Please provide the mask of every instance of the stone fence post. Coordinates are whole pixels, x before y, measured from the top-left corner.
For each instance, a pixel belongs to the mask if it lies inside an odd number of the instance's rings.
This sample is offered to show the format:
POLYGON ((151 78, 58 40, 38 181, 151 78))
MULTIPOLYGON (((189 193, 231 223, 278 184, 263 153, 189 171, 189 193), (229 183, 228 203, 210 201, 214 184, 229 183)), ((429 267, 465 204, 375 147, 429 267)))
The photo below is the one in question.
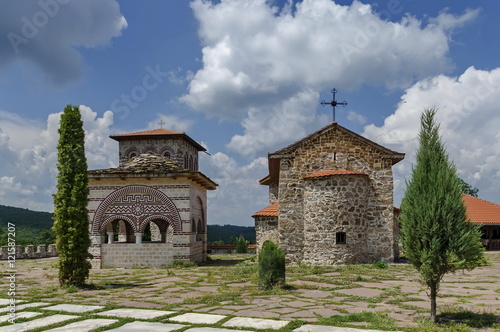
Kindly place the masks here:
POLYGON ((48 253, 47 257, 53 257, 57 256, 56 245, 54 244, 50 244, 48 247, 48 253))
POLYGON ((34 245, 26 245, 25 248, 24 254, 25 258, 34 258, 34 245))
POLYGON ((35 256, 38 257, 47 257, 46 254, 46 245, 44 244, 42 244, 37 246, 37 250, 35 256))

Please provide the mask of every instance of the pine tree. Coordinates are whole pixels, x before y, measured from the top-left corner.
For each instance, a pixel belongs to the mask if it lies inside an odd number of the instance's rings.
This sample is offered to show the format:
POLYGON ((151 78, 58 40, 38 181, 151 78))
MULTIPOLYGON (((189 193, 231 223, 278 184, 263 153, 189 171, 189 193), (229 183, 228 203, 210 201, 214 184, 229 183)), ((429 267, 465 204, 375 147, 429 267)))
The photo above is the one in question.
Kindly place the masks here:
POLYGON ((58 175, 57 192, 54 196, 54 221, 53 230, 56 236, 56 246, 59 257, 58 265, 59 269, 59 281, 62 286, 83 286, 89 274, 90 263, 87 259, 92 257, 88 252, 90 244, 88 214, 87 208, 88 194, 87 162, 85 157, 83 124, 80 113, 79 108, 68 105, 61 116, 59 132, 58 153, 58 175))
POLYGON ((447 273, 465 269, 469 270, 478 266, 483 260, 483 249, 480 242, 481 233, 478 226, 468 221, 466 215, 466 209, 463 202, 460 181, 456 174, 455 166, 450 161, 439 136, 439 127, 434 120, 436 109, 424 110, 421 118, 420 141, 411 180, 407 182, 407 187, 401 206, 401 239, 404 253, 408 259, 420 273, 421 279, 429 288, 431 304, 431 320, 436 322, 436 299, 442 277, 447 273))

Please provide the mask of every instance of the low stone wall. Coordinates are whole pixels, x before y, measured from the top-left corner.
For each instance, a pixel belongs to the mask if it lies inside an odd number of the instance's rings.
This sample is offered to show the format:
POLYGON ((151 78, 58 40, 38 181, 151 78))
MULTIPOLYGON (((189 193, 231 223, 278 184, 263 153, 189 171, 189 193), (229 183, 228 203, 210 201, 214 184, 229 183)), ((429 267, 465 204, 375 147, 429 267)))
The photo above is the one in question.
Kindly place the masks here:
MULTIPOLYGON (((28 245, 24 246, 18 245, 15 246, 15 259, 30 259, 37 258, 54 257, 58 256, 55 244, 48 245, 43 244, 36 246, 32 245, 28 245)), ((9 246, 1 246, 0 259, 3 260, 8 260, 9 256, 13 256, 11 251, 9 254, 9 246)))
POLYGON ((101 263, 102 268, 121 268, 144 267, 163 267, 167 266, 173 262, 175 252, 171 243, 147 243, 137 244, 118 243, 114 244, 102 244, 102 251, 101 263))

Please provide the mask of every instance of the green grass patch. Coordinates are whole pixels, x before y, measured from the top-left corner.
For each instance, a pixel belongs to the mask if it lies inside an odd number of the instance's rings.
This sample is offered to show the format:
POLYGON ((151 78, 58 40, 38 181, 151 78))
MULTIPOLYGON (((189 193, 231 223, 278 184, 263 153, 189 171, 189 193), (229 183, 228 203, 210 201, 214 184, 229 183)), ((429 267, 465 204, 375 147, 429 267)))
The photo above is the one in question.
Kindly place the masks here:
POLYGON ((326 318, 321 318, 318 320, 318 324, 323 325, 328 325, 346 327, 359 327, 359 325, 349 323, 366 323, 366 328, 372 329, 383 330, 397 330, 395 320, 386 313, 382 312, 368 312, 364 311, 360 313, 352 313, 344 316, 336 315, 326 318))

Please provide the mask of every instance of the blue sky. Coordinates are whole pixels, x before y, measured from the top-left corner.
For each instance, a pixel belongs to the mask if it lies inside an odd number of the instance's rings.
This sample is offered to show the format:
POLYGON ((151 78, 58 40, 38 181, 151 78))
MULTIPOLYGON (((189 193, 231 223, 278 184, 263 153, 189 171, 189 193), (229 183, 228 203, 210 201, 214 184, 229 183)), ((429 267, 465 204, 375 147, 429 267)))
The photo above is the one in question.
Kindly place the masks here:
POLYGON ((417 145, 418 119, 423 108, 437 106, 443 139, 461 177, 478 188, 480 197, 500 204, 500 114, 499 23, 496 15, 500 10, 498 1, 432 1, 428 0, 348 1, 317 0, 291 1, 229 0, 221 1, 42 0, 3 1, 0 15, 0 194, 0 204, 50 211, 55 187, 58 114, 66 104, 81 105, 87 136, 86 149, 90 168, 105 168, 117 165, 117 145, 108 135, 157 128, 161 118, 169 129, 184 131, 207 147, 212 156, 202 155, 201 170, 221 185, 209 195, 208 223, 252 225, 251 214, 267 205, 267 188, 258 185, 258 180, 267 174, 267 154, 293 142, 331 122, 331 108, 319 105, 321 99, 330 100, 332 87, 338 88, 337 99, 348 101, 348 106, 337 108, 337 121, 343 126, 388 147, 407 154, 406 160, 395 166, 395 205, 399 204, 404 191, 404 178, 409 176, 417 145))

